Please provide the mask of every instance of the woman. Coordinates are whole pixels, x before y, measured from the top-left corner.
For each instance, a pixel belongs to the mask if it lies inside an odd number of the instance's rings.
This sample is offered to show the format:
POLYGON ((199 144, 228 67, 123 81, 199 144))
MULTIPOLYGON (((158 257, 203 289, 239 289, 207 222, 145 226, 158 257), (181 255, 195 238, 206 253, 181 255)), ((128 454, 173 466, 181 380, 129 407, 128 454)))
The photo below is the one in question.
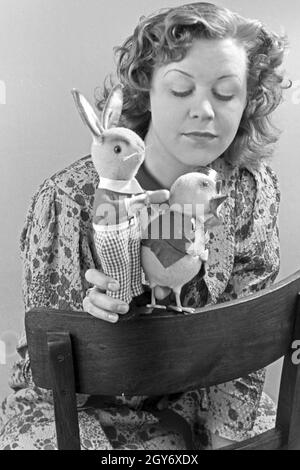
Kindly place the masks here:
MULTIPOLYGON (((261 289, 273 282, 279 272, 279 245, 277 219, 280 194, 276 176, 264 161, 271 153, 270 144, 277 140, 277 133, 270 124, 269 116, 281 101, 283 76, 277 69, 282 63, 286 40, 268 31, 259 21, 246 19, 225 9, 206 3, 195 3, 165 10, 140 20, 134 32, 118 50, 118 78, 124 86, 125 99, 122 124, 135 130, 145 141, 147 149, 145 162, 138 175, 139 183, 146 189, 169 188, 176 178, 200 165, 211 167, 220 173, 223 183, 223 191, 229 195, 222 208, 223 225, 210 231, 209 257, 204 278, 196 277, 185 287, 184 304, 191 306, 202 306, 236 298, 261 289)), ((103 320, 115 322, 130 306, 105 294, 107 289, 118 289, 118 285, 104 275, 97 263, 90 235, 93 194, 99 182, 89 155, 44 182, 33 198, 21 240, 24 267, 23 290, 26 310, 38 306, 84 310, 103 320), (98 287, 86 296, 90 282, 98 287)), ((195 448, 218 448, 232 441, 242 440, 260 430, 258 423, 271 403, 262 395, 265 371, 259 371, 246 377, 205 390, 200 390, 154 399, 150 397, 96 397, 78 397, 82 448, 153 449, 185 449, 184 434, 159 422, 154 414, 159 409, 170 409, 186 420, 195 448)), ((15 391, 3 404, 3 427, 0 440, 0 448, 56 448, 51 394, 35 387, 31 379, 30 366, 25 338, 18 349, 22 359, 15 366, 11 384, 15 391)), ((162 298, 169 293, 164 289, 158 289, 157 295, 162 298)), ((98 102, 100 110, 107 93, 98 102)))

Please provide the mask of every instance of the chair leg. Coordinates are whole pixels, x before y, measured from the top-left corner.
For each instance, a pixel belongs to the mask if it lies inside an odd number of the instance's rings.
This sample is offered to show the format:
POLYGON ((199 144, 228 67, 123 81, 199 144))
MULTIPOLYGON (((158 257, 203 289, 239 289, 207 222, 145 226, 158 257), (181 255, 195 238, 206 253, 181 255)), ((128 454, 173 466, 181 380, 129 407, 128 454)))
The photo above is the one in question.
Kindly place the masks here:
POLYGON ((51 372, 54 403, 55 418, 58 450, 80 450, 80 441, 77 409, 74 372, 73 360, 70 334, 66 332, 50 332, 46 334, 49 354, 49 364, 51 372))
MULTIPOLYGON (((291 348, 289 352, 285 357, 283 366, 278 404, 276 426, 282 429, 286 437, 287 447, 288 450, 300 450, 300 365, 293 360, 293 349, 291 348)), ((298 294, 297 304, 296 306, 297 312, 293 335, 294 340, 300 340, 300 294, 298 294)))

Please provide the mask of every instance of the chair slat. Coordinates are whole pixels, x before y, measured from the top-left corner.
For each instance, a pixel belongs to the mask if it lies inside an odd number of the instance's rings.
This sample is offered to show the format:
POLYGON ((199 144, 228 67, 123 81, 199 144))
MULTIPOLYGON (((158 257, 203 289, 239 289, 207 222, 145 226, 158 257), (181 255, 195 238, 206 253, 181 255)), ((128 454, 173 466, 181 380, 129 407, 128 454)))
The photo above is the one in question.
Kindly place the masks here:
POLYGON ((64 331, 70 333, 75 363, 76 391, 82 393, 116 395, 161 395, 225 382, 259 369, 285 355, 289 349, 294 325, 295 305, 297 294, 300 290, 300 271, 282 282, 266 290, 243 299, 205 308, 196 314, 187 316, 170 313, 161 313, 145 316, 126 322, 111 324, 99 320, 83 312, 73 312, 39 309, 34 309, 26 314, 26 329, 33 374, 37 385, 46 388, 51 388, 51 379, 48 366, 46 332, 64 331))
POLYGON ((80 450, 80 443, 78 421, 73 364, 71 342, 69 334, 60 332, 55 333, 47 332, 47 341, 49 356, 49 367, 51 376, 53 393, 56 429, 58 449, 63 450, 80 450))

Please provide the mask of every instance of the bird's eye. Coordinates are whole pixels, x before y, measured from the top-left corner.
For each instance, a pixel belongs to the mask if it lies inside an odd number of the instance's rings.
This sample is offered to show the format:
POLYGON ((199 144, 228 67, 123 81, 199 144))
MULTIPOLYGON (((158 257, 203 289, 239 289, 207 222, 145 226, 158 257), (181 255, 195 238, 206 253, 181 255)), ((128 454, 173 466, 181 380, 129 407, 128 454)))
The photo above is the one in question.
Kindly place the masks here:
POLYGON ((206 181, 203 181, 202 183, 202 187, 207 188, 209 185, 210 184, 206 181))
POLYGON ((116 145, 114 148, 114 152, 117 154, 121 153, 122 149, 120 145, 116 145))

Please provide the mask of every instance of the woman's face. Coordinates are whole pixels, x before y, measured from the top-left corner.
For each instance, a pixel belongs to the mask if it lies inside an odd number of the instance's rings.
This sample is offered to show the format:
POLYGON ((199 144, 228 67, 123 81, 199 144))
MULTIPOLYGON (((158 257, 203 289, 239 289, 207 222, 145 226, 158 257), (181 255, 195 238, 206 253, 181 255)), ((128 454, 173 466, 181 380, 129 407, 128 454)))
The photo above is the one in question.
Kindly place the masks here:
POLYGON ((231 39, 212 40, 202 39, 194 42, 184 59, 178 62, 173 62, 155 69, 152 79, 150 93, 151 119, 149 130, 151 137, 151 144, 162 151, 162 155, 167 152, 168 156, 186 166, 206 165, 218 158, 229 146, 235 137, 246 104, 247 86, 247 61, 245 49, 231 39))

